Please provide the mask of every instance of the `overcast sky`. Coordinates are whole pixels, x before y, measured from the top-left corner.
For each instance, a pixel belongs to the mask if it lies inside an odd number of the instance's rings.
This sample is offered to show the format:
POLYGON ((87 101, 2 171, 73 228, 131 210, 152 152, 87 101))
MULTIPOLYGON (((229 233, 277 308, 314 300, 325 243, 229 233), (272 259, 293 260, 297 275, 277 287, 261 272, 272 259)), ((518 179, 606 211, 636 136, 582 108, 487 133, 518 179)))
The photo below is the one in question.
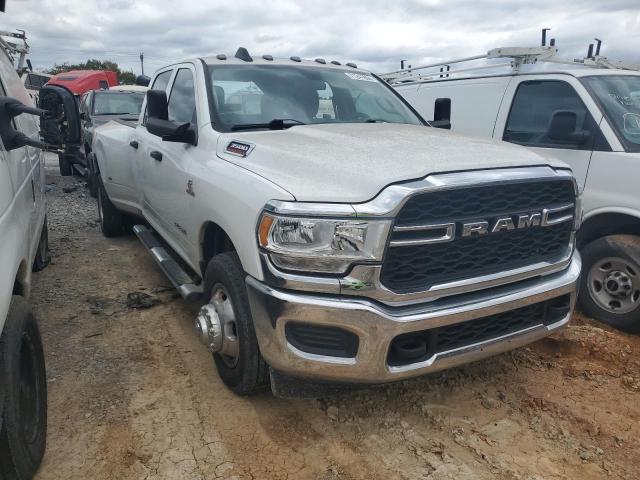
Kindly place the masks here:
POLYGON ((550 27, 563 56, 585 56, 588 44, 595 36, 604 40, 602 54, 640 64, 640 0, 593 0, 571 1, 545 0, 371 0, 349 1, 315 0, 224 0, 7 0, 6 14, 0 14, 0 26, 4 29, 25 29, 32 49, 30 56, 35 68, 51 67, 54 63, 73 63, 92 58, 113 60, 125 69, 140 71, 139 52, 144 51, 146 73, 183 57, 235 52, 237 46, 246 46, 251 54, 260 55, 315 57, 355 62, 379 73, 398 68, 400 59, 408 59, 413 65, 482 53, 491 48, 503 46, 534 46, 539 44, 541 27, 550 27))

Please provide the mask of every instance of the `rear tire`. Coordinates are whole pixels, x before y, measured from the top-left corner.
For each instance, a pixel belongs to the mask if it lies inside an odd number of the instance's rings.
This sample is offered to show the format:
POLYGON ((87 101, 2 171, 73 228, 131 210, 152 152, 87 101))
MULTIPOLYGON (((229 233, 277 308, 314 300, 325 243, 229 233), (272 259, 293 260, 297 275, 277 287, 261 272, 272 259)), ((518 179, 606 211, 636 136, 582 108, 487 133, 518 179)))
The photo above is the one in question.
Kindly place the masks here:
POLYGON ((47 218, 45 217, 41 235, 36 254, 32 270, 35 272, 39 272, 48 266, 51 260, 49 249, 48 237, 48 233, 47 218))
POLYGON ((628 235, 614 235, 598 239, 585 246, 581 251, 583 262, 579 299, 581 310, 587 315, 620 330, 630 333, 640 333, 640 237, 628 235))
POLYGON ((239 395, 250 395, 266 391, 270 385, 268 367, 260 352, 256 336, 245 284, 246 275, 243 270, 239 258, 235 252, 227 252, 215 256, 207 266, 204 283, 204 298, 211 299, 215 293, 214 286, 218 292, 222 290, 230 302, 235 319, 234 335, 238 343, 237 348, 238 356, 234 359, 224 358, 219 354, 214 354, 214 358, 219 375, 223 382, 234 392, 239 395))
POLYGON ((30 480, 36 472, 44 455, 46 444, 47 407, 45 360, 37 323, 26 300, 19 296, 13 296, 3 333, 0 339, 0 384, 4 389, 4 407, 1 411, 2 420, 0 430, 0 479, 30 480))
POLYGON ((72 176, 73 174, 73 168, 71 163, 66 157, 64 153, 60 153, 59 155, 58 153, 59 165, 60 175, 63 176, 72 176))
POLYGON ((105 190, 104 186, 100 177, 98 175, 97 179, 98 187, 97 196, 98 210, 102 232, 105 237, 115 237, 123 234, 124 218, 122 213, 116 209, 110 200, 105 190))

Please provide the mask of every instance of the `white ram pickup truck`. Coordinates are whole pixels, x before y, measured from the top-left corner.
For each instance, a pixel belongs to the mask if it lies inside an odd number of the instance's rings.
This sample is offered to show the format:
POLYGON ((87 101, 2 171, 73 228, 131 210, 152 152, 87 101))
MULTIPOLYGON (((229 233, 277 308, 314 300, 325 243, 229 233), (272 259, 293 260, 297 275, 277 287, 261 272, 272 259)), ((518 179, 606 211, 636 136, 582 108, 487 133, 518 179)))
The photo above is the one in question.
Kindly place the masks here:
POLYGON ((96 129, 93 151, 98 168, 99 210, 104 235, 121 234, 127 216, 142 217, 149 226, 137 225, 133 229, 184 297, 205 303, 196 320, 196 330, 212 352, 221 378, 235 393, 250 394, 271 385, 275 395, 297 394, 299 385, 381 383, 409 378, 496 354, 537 340, 566 325, 572 313, 581 263, 573 244, 581 213, 575 179, 565 164, 544 158, 521 147, 484 140, 471 140, 430 127, 388 84, 352 64, 252 56, 242 47, 235 55, 186 60, 160 69, 155 75, 136 128, 114 121, 96 129))

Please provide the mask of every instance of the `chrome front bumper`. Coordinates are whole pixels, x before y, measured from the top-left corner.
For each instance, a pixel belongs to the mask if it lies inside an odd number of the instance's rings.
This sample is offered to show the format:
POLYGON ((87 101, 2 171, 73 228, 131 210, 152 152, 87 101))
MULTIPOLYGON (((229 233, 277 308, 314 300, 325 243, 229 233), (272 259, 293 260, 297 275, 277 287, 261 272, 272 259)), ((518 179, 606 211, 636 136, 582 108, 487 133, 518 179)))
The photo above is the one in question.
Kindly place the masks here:
POLYGON ((489 290, 465 294, 433 302, 403 307, 384 306, 361 297, 314 294, 275 289, 251 277, 246 280, 254 323, 261 352, 268 364, 278 372, 297 377, 340 382, 369 383, 389 382, 417 376, 477 360, 522 346, 542 338, 563 327, 569 322, 575 301, 581 266, 580 255, 576 252, 567 268, 560 272, 489 290), (387 361, 389 349, 393 339, 401 334, 426 330, 494 315, 566 295, 570 296, 570 309, 568 314, 554 323, 545 325, 541 321, 539 325, 451 350, 435 354, 426 360, 401 366, 390 366, 387 361), (340 328, 358 335, 359 345, 356 357, 348 358, 319 355, 301 351, 288 342, 285 333, 285 324, 292 322, 340 328))

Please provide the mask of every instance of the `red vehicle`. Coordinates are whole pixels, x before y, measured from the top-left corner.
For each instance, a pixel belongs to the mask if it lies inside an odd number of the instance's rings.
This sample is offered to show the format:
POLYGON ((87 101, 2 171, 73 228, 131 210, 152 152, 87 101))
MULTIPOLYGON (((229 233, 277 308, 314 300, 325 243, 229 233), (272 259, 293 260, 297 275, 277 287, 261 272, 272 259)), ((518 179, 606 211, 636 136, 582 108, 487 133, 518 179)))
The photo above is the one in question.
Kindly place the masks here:
POLYGON ((117 73, 113 71, 99 70, 72 70, 72 71, 61 73, 52 77, 46 85, 60 85, 66 87, 77 95, 81 95, 88 91, 98 89, 107 89, 108 87, 118 85, 118 80, 117 73))

